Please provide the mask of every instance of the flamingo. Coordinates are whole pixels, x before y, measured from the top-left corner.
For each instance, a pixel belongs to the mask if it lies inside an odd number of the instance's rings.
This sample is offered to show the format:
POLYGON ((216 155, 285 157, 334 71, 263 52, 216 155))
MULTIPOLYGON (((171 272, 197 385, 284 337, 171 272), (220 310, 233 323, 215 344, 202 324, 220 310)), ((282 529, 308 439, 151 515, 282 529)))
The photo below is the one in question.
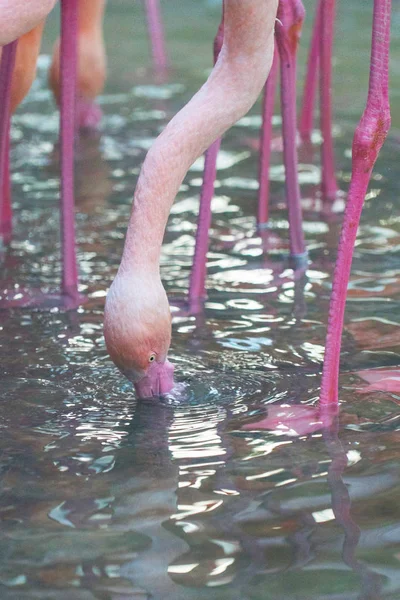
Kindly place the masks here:
MULTIPOLYGON (((79 56, 78 67, 78 85, 77 124, 84 128, 97 126, 101 116, 101 112, 95 103, 95 99, 103 89, 106 69, 102 24, 105 0, 79 0, 78 25, 79 56)), ((10 112, 12 115, 29 91, 36 74, 36 66, 45 20, 42 20, 38 25, 18 39, 11 85, 10 112)), ((7 133, 2 194, 3 194, 3 215, 0 219, 0 234, 6 243, 11 239, 12 218, 8 159, 9 155, 9 135, 7 133)), ((60 104, 61 85, 60 76, 60 58, 59 54, 60 40, 58 40, 53 55, 53 59, 49 75, 50 82, 56 101, 60 104)))
MULTIPOLYGON (((76 259, 74 217, 74 179, 73 162, 76 84, 77 40, 78 0, 62 1, 61 29, 60 143, 61 159, 61 207, 62 255, 63 259, 61 293, 48 297, 40 293, 21 294, 20 302, 24 305, 50 303, 55 302, 69 308, 75 307, 83 301, 78 291, 78 280, 76 259)), ((7 29, 13 31, 9 38, 3 38, 6 42, 13 39, 3 49, 0 73, 0 182, 6 181, 5 174, 8 164, 8 154, 10 93, 12 82, 12 77, 18 43, 17 38, 41 24, 54 5, 54 2, 34 0, 29 7, 29 11, 21 4, 13 8, 13 3, 8 0, 3 0, 1 14, 4 21, 2 30, 7 29)), ((4 201, 8 199, 1 193, 0 198, 0 215, 4 215, 4 201)), ((3 182, 0 190, 4 192, 3 182)))
POLYGON ((277 0, 226 0, 224 7, 224 41, 216 64, 207 82, 191 100, 170 122, 149 151, 142 167, 135 193, 132 212, 120 267, 106 298, 104 330, 107 347, 111 357, 124 374, 133 380, 139 397, 168 393, 173 388, 173 367, 167 357, 171 339, 171 316, 167 296, 160 279, 159 264, 162 241, 171 205, 187 171, 194 161, 235 122, 245 114, 255 102, 271 68, 274 46, 274 29, 277 10, 277 0))
MULTIPOLYGON (((101 112, 95 101, 105 85, 106 61, 103 36, 103 19, 106 0, 73 0, 69 8, 66 1, 62 2, 62 28, 65 34, 56 42, 49 74, 49 82, 61 111, 61 160, 62 164, 61 185, 63 260, 63 278, 61 298, 58 294, 49 298, 42 294, 30 292, 18 295, 18 301, 6 292, 1 300, 1 306, 59 303, 71 309, 84 299, 77 292, 78 282, 75 247, 73 194, 73 129, 75 124, 82 128, 95 128, 101 119, 101 112), (71 45, 78 42, 78 57, 71 45), (77 92, 77 103, 74 107, 75 88, 77 92)), ((56 0, 35 0, 29 3, 29 9, 20 2, 17 7, 9 0, 0 0, 0 25, 1 29, 0 46, 4 45, 0 75, 0 241, 7 243, 11 240, 12 219, 9 166, 9 114, 13 113, 29 91, 36 73, 36 66, 45 19, 56 4, 56 0)), ((146 0, 146 6, 149 33, 153 50, 153 62, 157 72, 164 73, 167 65, 159 2, 155 0, 146 0)))
MULTIPOLYGON (((146 158, 139 177, 121 263, 116 277, 108 293, 105 309, 104 335, 110 356, 123 373, 134 382, 139 397, 168 393, 173 388, 173 367, 167 357, 171 339, 171 317, 167 297, 160 278, 159 263, 162 240, 171 205, 187 170, 199 155, 218 140, 224 131, 246 112, 255 101, 271 68, 274 49, 273 34, 277 3, 257 0, 224 0, 224 39, 219 57, 207 83, 173 119, 156 141, 146 158)), ((328 328, 320 397, 320 406, 337 406, 340 353, 346 295, 358 223, 373 167, 390 126, 390 110, 388 96, 388 76, 391 0, 374 0, 370 77, 367 105, 354 136, 353 149, 352 177, 340 240, 329 312, 328 328)), ((285 9, 281 8, 279 14, 284 17, 278 27, 284 39, 285 9)), ((289 80, 289 87, 294 93, 293 82, 289 80)))
POLYGON ((43 21, 54 7, 57 0, 30 0, 28 10, 25 2, 15 2, 12 0, 0 0, 0 46, 4 46, 12 42, 21 36, 35 28, 39 23, 43 21))

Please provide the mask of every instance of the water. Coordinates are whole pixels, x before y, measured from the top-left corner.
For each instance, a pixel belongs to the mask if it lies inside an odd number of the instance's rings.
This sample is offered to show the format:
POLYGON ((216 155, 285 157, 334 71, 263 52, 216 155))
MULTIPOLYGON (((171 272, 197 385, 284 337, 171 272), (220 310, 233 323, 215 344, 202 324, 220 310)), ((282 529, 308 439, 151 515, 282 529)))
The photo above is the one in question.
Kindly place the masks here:
MULTIPOLYGON (((0 590, 1 600, 143 600, 227 600, 396 600, 400 594, 399 430, 400 372, 400 298, 399 139, 400 122, 398 82, 400 47, 398 2, 394 6, 392 77, 393 130, 375 170, 358 237, 346 314, 340 395, 341 413, 328 430, 305 433, 304 424, 318 397, 329 294, 343 202, 336 204, 337 216, 323 217, 317 196, 319 171, 317 146, 314 159, 301 150, 301 174, 306 234, 312 262, 306 277, 296 279, 285 262, 288 235, 279 152, 274 152, 272 176, 274 245, 265 257, 254 231, 258 107, 225 137, 215 198, 208 285, 209 297, 203 314, 189 316, 180 310, 187 289, 201 177, 200 162, 191 170, 173 208, 163 249, 162 273, 174 310, 172 356, 182 388, 178 397, 137 404, 131 388, 109 362, 102 337, 102 315, 105 292, 116 272, 137 174, 146 149, 167 120, 202 82, 211 62, 209 42, 218 21, 218 9, 207 3, 169 2, 166 17, 173 70, 168 84, 156 89, 150 73, 142 10, 121 1, 110 3, 106 28, 110 63, 108 88, 100 101, 105 114, 101 136, 86 136, 79 141, 77 164, 77 221, 82 290, 90 300, 77 313, 2 312, 0 316, 1 403, 0 590), (294 431, 283 428, 281 413, 298 416, 294 431)), ((48 55, 57 30, 54 15, 46 34, 37 83, 13 122, 13 183, 16 225, 13 246, 4 259, 1 276, 11 283, 55 289, 59 279, 57 117, 45 84, 48 55)), ((365 100, 370 13, 362 3, 340 6, 335 67, 336 158, 341 188, 346 191, 349 182, 351 136, 365 100)), ((308 27, 301 55, 303 65, 308 27)))

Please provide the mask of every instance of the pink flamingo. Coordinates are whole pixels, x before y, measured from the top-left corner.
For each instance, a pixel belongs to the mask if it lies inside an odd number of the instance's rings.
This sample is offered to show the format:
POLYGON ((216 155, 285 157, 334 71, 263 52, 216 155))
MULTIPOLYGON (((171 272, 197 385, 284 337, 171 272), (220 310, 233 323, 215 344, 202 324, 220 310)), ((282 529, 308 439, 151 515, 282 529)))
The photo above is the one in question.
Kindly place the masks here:
POLYGON ((57 0, 31 0, 29 3, 29 11, 24 3, 16 3, 11 0, 0 0, 0 46, 4 46, 12 42, 21 36, 35 28, 40 22, 44 20, 55 5, 57 0))
POLYGON ((224 42, 219 57, 207 82, 185 107, 170 122, 148 153, 139 177, 121 265, 108 294, 105 310, 105 339, 112 359, 127 376, 135 382, 139 397, 169 392, 173 385, 173 368, 167 358, 171 337, 171 318, 168 300, 160 279, 159 264, 161 245, 170 209, 183 178, 191 164, 199 156, 254 104, 267 77, 273 58, 273 35, 278 0, 225 0, 224 42))
MULTIPOLYGON (((62 292, 49 297, 39 292, 28 291, 24 293, 19 292, 16 300, 5 292, 0 304, 11 305, 47 304, 59 303, 69 308, 81 303, 82 297, 77 293, 78 282, 75 247, 73 185, 73 145, 75 122, 79 121, 79 126, 94 126, 98 121, 100 116, 94 100, 103 87, 105 76, 105 63, 102 24, 105 0, 81 0, 62 4, 62 25, 61 46, 63 54, 60 62, 60 41, 56 44, 50 75, 50 79, 56 99, 61 107, 60 135, 61 139, 61 185, 63 269, 62 292), (75 111, 75 89, 79 90, 79 102, 75 111), (76 48, 79 35, 79 64, 77 65, 76 48), (79 75, 78 86, 75 81, 77 71, 79 75)), ((13 112, 29 90, 35 75, 37 58, 46 14, 55 3, 41 2, 30 6, 35 19, 40 18, 40 22, 32 29, 4 47, 0 78, 2 98, 0 165, 0 232, 6 242, 11 238, 11 206, 9 172, 9 111, 13 112)), ((28 13, 21 15, 15 14, 15 22, 20 24, 20 31, 25 31, 26 25, 23 16, 31 26, 34 21, 28 13)), ((17 29, 6 23, 14 36, 17 29)))
MULTIPOLYGON (((135 382, 139 397, 169 392, 173 385, 173 368, 167 358, 171 337, 171 318, 167 298, 160 279, 159 268, 160 249, 170 207, 187 170, 194 160, 252 105, 272 64, 273 46, 272 35, 276 4, 249 0, 225 0, 224 42, 216 65, 208 82, 189 103, 169 124, 148 154, 139 177, 121 265, 107 297, 105 313, 105 339, 112 359, 127 376, 135 382)), ((353 172, 341 237, 332 293, 320 400, 322 405, 337 405, 340 350, 346 295, 356 234, 363 203, 373 167, 390 125, 388 94, 388 72, 391 0, 374 0, 370 83, 366 109, 356 131, 353 146, 353 172)))
MULTIPOLYGON (((106 61, 103 37, 103 19, 106 0, 75 0, 69 4, 64 0, 62 4, 62 29, 64 33, 55 46, 49 77, 50 86, 61 109, 61 162, 63 269, 62 293, 49 296, 37 292, 29 291, 22 293, 19 288, 16 298, 13 290, 5 290, 0 297, 1 306, 51 305, 58 302, 71 309, 84 299, 77 293, 78 281, 75 248, 73 190, 73 130, 75 123, 84 128, 96 127, 101 117, 101 111, 94 101, 105 85, 106 61), (72 44, 79 45, 77 56, 72 44), (76 90, 78 101, 74 109, 76 90)), ((0 45, 4 45, 1 64, 0 83, 0 241, 7 243, 11 240, 12 219, 9 165, 9 142, 10 116, 28 93, 36 73, 36 65, 45 19, 57 0, 35 0, 29 4, 29 10, 14 6, 10 0, 0 0, 0 20, 1 30, 0 45)), ((152 43, 154 64, 156 72, 165 72, 167 64, 159 4, 158 0, 146 0, 150 39, 152 43)))
MULTIPOLYGON (((74 184, 73 155, 75 115, 76 66, 78 0, 62 1, 61 34, 61 68, 60 115, 61 183, 61 210, 62 252, 63 258, 61 294, 49 299, 68 307, 76 306, 82 301, 78 290, 78 282, 75 245, 74 214, 74 198, 73 194, 74 184)), ((0 11, 3 20, 0 29, 8 33, 0 40, 6 44, 3 50, 0 72, 0 182, 5 181, 5 172, 8 167, 8 144, 10 93, 17 46, 17 38, 40 24, 56 2, 34 0, 30 4, 28 12, 21 3, 16 6, 9 0, 2 0, 0 11)), ((41 303, 50 300, 40 294, 21 295, 22 303, 27 304, 33 301, 41 303)), ((4 194, 0 193, 0 215, 4 214, 4 194)), ((4 192, 4 187, 2 183, 0 192, 4 192)))

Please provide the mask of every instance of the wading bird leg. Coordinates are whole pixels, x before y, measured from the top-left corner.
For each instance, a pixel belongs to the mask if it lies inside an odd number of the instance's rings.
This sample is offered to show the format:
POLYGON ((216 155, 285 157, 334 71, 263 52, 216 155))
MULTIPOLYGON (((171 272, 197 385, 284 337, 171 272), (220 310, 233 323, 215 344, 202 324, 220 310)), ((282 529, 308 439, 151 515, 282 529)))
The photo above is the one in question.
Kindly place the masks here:
POLYGON ((75 301, 78 297, 77 287, 78 281, 75 242, 74 186, 74 149, 75 115, 77 59, 77 30, 78 0, 63 0, 61 6, 61 91, 60 114, 61 178, 61 235, 62 257, 62 293, 66 297, 75 301))
POLYGON ((332 136, 332 57, 334 30, 335 10, 335 0, 322 0, 321 7, 321 33, 319 41, 320 45, 319 53, 320 57, 320 125, 322 138, 321 153, 321 165, 322 169, 321 180, 321 186, 322 198, 330 200, 335 200, 338 190, 336 179, 333 141, 332 136))
POLYGON ((269 213, 269 204, 270 182, 269 174, 271 153, 272 135, 272 121, 274 109, 279 63, 279 55, 275 46, 274 58, 271 70, 265 86, 264 93, 262 115, 262 124, 260 140, 259 171, 258 213, 257 218, 258 228, 264 228, 268 225, 269 213))
POLYGON ((166 71, 168 65, 167 62, 167 56, 166 52, 162 19, 159 0, 145 0, 148 28, 151 44, 153 58, 153 62, 155 70, 162 73, 166 71))
POLYGON ((286 181, 285 185, 289 219, 290 247, 290 254, 296 266, 304 263, 307 257, 302 226, 302 216, 300 190, 298 175, 298 159, 296 139, 297 132, 296 111, 296 63, 298 42, 305 13, 301 0, 279 0, 278 17, 275 28, 277 45, 280 57, 281 85, 281 102, 284 158, 286 181))
POLYGON ((388 94, 388 82, 391 0, 374 0, 373 28, 369 86, 367 104, 354 136, 352 151, 352 174, 338 250, 338 255, 335 270, 329 312, 328 330, 327 334, 320 400, 321 404, 336 404, 338 400, 338 387, 341 341, 343 328, 346 297, 356 236, 365 197, 373 168, 390 126, 390 108, 388 94))
MULTIPOLYGON (((205 298, 206 294, 205 284, 207 267, 207 255, 209 244, 209 232, 212 217, 211 204, 214 193, 214 189, 217 170, 217 159, 221 144, 221 138, 218 138, 206 152, 203 176, 203 182, 200 197, 200 204, 193 264, 190 277, 189 292, 189 303, 190 309, 196 312, 199 300, 205 298)), ((223 43, 223 17, 214 41, 214 64, 216 63, 223 43)))
POLYGON ((14 66, 18 41, 17 40, 3 47, 2 52, 0 70, 0 242, 8 242, 11 234, 11 221, 12 217, 10 187, 9 160, 10 115, 11 89, 14 66))
POLYGON ((310 141, 313 127, 315 104, 317 89, 318 77, 321 29, 321 15, 323 0, 319 0, 316 10, 311 42, 307 65, 307 70, 303 94, 302 108, 299 125, 299 132, 303 141, 310 141))
MULTIPOLYGON (((106 0, 79 0, 78 4, 77 43, 78 50, 77 67, 77 95, 75 116, 77 126, 81 129, 93 130, 97 128, 102 118, 102 112, 96 100, 103 91, 106 77, 106 65, 107 59, 104 46, 103 23, 106 0)), ((57 104, 60 105, 60 76, 61 72, 60 65, 60 38, 54 45, 52 61, 48 75, 49 83, 54 95, 57 104)))
MULTIPOLYGON (((5 143, 4 154, 0 161, 2 161, 2 166, 0 166, 0 206, 3 208, 0 208, 0 247, 2 242, 6 245, 10 243, 12 234, 12 215, 11 190, 10 161, 10 118, 8 118, 5 136, 5 143)), ((0 157, 4 153, 2 152, 0 152, 0 157)))
MULTIPOLYGON (((14 42, 14 49, 15 55, 11 58, 12 65, 9 64, 5 66, 6 71, 0 77, 1 94, 7 94, 7 98, 0 98, 1 111, 8 112, 8 117, 4 116, 6 112, 2 113, 1 119, 7 119, 4 122, 5 130, 1 124, 0 138, 2 146, 0 151, 3 157, 1 161, 1 172, 0 176, 1 186, 0 194, 2 198, 0 202, 0 236, 6 244, 10 242, 12 230, 12 217, 10 171, 10 124, 11 116, 28 93, 36 74, 36 68, 44 22, 42 22, 29 32, 23 35, 14 42), (11 76, 11 86, 4 81, 11 76)), ((9 50, 4 49, 6 63, 10 61, 9 50)))

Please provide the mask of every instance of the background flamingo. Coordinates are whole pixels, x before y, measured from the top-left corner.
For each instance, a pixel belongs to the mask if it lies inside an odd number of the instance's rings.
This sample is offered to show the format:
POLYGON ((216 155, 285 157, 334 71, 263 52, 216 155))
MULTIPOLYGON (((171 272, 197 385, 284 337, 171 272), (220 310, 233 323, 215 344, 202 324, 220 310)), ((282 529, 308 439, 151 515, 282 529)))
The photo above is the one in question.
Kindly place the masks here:
MULTIPOLYGON (((63 270, 62 275, 61 296, 56 295, 52 300, 70 307, 78 305, 82 299, 78 292, 78 280, 76 260, 74 220, 74 176, 73 163, 75 112, 77 45, 77 29, 78 7, 77 0, 62 2, 61 33, 61 50, 62 60, 61 64, 60 117, 61 182, 61 219, 63 270)), ((1 142, 0 153, 0 182, 6 181, 4 174, 8 166, 9 113, 10 93, 16 53, 18 42, 14 41, 5 46, 3 51, 0 74, 0 138, 1 142)), ((11 212, 4 204, 10 201, 9 191, 5 189, 2 183, 0 191, 8 193, 5 197, 1 193, 0 200, 0 215, 6 216, 11 212)), ((22 295, 22 303, 26 304, 32 301, 41 303, 48 300, 40 294, 36 297, 29 294, 27 298, 22 295)), ((41 19, 46 14, 42 4, 41 19)), ((52 8, 54 4, 49 5, 45 3, 45 8, 52 8)), ((21 31, 25 21, 21 20, 21 31)))
MULTIPOLYGON (((106 75, 106 60, 103 36, 103 19, 106 0, 80 0, 72 2, 72 12, 62 19, 62 25, 73 42, 79 46, 78 56, 67 44, 63 50, 68 58, 61 57, 62 39, 56 41, 49 76, 49 82, 57 102, 60 106, 61 122, 60 133, 61 141, 61 204, 63 208, 62 229, 64 269, 61 300, 56 294, 49 303, 60 301, 70 308, 84 299, 77 292, 78 279, 76 263, 73 206, 73 132, 75 124, 83 128, 97 127, 101 117, 101 112, 95 101, 103 89, 106 75), (69 104, 75 97, 76 88, 78 102, 73 109, 69 104), (63 111, 71 111, 64 120, 63 111)), ((0 239, 7 244, 11 240, 12 224, 11 193, 9 167, 9 136, 10 122, 9 113, 13 113, 29 91, 36 73, 36 66, 46 16, 55 5, 55 1, 36 1, 31 4, 28 11, 11 10, 11 4, 5 0, 0 7, 3 35, 0 42, 6 44, 1 65, 0 81, 2 106, 0 112, 0 239)), ((158 0, 146 0, 149 34, 153 50, 154 68, 160 73, 165 73, 167 62, 158 0)), ((47 304, 47 296, 29 291, 25 294, 18 294, 17 303, 7 296, 1 300, 3 305, 47 304)), ((66 2, 62 2, 62 11, 66 10, 66 2)))
MULTIPOLYGON (((78 76, 78 87, 77 124, 81 127, 94 127, 98 124, 101 114, 95 103, 95 99, 104 87, 105 73, 105 57, 102 24, 105 0, 79 0, 78 9, 78 39, 79 47, 78 76)), ((29 91, 36 74, 36 66, 44 25, 44 20, 33 29, 20 37, 16 45, 15 63, 13 69, 10 104, 10 112, 13 113, 29 91)), ((2 161, 4 170, 2 193, 3 216, 0 220, 0 233, 6 243, 10 240, 12 228, 11 193, 9 174, 9 133, 5 137, 5 157, 2 161)), ((55 97, 59 105, 61 92, 59 47, 61 40, 57 40, 50 72, 50 83, 55 97)))

